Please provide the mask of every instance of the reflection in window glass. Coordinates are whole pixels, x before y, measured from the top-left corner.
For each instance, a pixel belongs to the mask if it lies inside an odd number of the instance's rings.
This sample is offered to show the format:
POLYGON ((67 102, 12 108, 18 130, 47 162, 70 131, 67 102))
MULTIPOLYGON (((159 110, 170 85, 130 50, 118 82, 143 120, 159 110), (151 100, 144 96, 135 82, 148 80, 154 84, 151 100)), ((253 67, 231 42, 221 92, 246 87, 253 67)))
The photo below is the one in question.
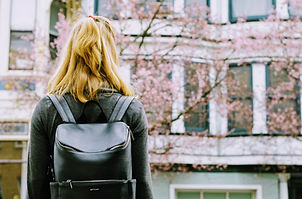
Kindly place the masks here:
POLYGON ((226 193, 220 193, 208 192, 204 192, 204 199, 226 199, 226 193))
POLYGON ((98 0, 97 2, 97 6, 96 15, 100 15, 108 17, 112 16, 113 14, 110 8, 111 7, 110 4, 110 0, 98 0))
POLYGON ((207 6, 207 0, 185 0, 185 7, 197 6, 196 5, 198 6, 205 7, 207 6))
POLYGON ((31 58, 31 54, 33 50, 32 41, 33 43, 33 36, 32 32, 11 31, 10 40, 10 44, 9 65, 9 69, 15 69, 13 70, 20 69, 24 70, 27 69, 33 69, 33 59, 31 58))
POLYGON ((294 106, 294 107, 298 108, 298 98, 298 93, 299 93, 297 84, 290 84, 290 78, 286 71, 282 70, 283 71, 275 71, 273 67, 269 67, 268 72, 268 88, 269 86, 268 95, 269 99, 273 99, 274 97, 274 91, 279 90, 282 95, 281 97, 285 98, 287 99, 283 99, 281 103, 275 106, 279 106, 279 108, 286 108, 286 105, 290 105, 290 107, 294 106))
POLYGON ((185 10, 186 12, 189 16, 194 18, 201 17, 205 19, 206 19, 208 14, 208 10, 207 8, 209 5, 208 0, 185 0, 185 10))
POLYGON ((57 58, 57 49, 55 45, 54 44, 55 39, 58 37, 58 32, 56 28, 55 27, 56 24, 59 20, 58 14, 61 12, 66 16, 66 4, 59 0, 54 0, 51 5, 50 12, 50 17, 49 36, 49 46, 51 58, 53 60, 57 58))
POLYGON ((9 79, 5 80, 5 79, 0 80, 0 90, 6 90, 23 91, 34 91, 36 87, 36 85, 34 81, 30 81, 26 79, 23 80, 19 78, 15 78, 17 79, 9 79))
POLYGON ((302 16, 302 1, 300 0, 289 0, 289 14, 292 16, 302 16))
POLYGON ((10 122, 1 122, 0 125, 0 135, 28 135, 28 123, 10 122))
POLYGON ((275 133, 296 134, 300 132, 300 109, 299 88, 297 80, 291 78, 286 70, 281 70, 279 71, 275 70, 273 66, 268 66, 267 75, 267 101, 268 123, 268 127, 271 133, 275 133), (287 128, 288 125, 282 125, 288 123, 292 125, 290 128, 287 128), (283 123, 281 124, 278 118, 282 117, 283 123))
POLYGON ((265 17, 270 14, 271 9, 272 11, 273 5, 273 1, 271 0, 230 0, 231 2, 231 19, 229 20, 233 21, 241 17, 249 19, 257 19, 265 17))
POLYGON ((200 192, 178 192, 177 195, 177 199, 200 199, 200 192))
MULTIPOLYGON (((206 99, 202 100, 200 100, 197 96, 198 102, 198 103, 193 106, 191 110, 190 110, 185 114, 184 115, 184 119, 185 131, 188 132, 203 132, 207 130, 209 125, 208 124, 208 103, 206 99)), ((203 89, 199 83, 200 82, 197 76, 197 71, 195 70, 202 70, 208 68, 203 64, 193 63, 193 64, 185 69, 185 107, 188 107, 188 103, 192 103, 192 99, 196 99, 196 96, 200 94, 201 93, 203 89)), ((204 72, 206 77, 208 77, 208 73, 204 72)))
POLYGON ((253 195, 251 191, 228 191, 221 191, 217 192, 213 191, 183 191, 181 192, 177 192, 177 198, 180 199, 201 199, 199 198, 206 199, 253 199, 253 195))
POLYGON ((166 15, 171 13, 173 9, 173 4, 174 0, 139 0, 140 3, 137 6, 137 8, 138 10, 144 8, 144 11, 147 16, 150 9, 153 12, 159 8, 159 5, 161 5, 160 9, 158 14, 162 15, 166 15))
POLYGON ((252 88, 251 69, 250 65, 246 66, 230 66, 228 74, 228 88, 229 102, 231 108, 228 113, 228 128, 230 132, 237 133, 244 133, 251 132, 252 126, 252 88))
POLYGON ((250 193, 239 193, 233 192, 235 193, 230 192, 229 195, 229 199, 252 199, 252 194, 250 193))

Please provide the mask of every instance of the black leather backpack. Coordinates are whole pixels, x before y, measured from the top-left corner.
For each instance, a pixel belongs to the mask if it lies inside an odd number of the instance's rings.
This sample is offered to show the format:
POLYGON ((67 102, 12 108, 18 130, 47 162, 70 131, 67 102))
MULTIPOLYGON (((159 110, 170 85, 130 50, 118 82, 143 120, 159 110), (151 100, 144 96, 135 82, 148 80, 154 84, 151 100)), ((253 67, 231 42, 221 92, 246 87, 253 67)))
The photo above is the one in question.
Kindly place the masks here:
POLYGON ((134 97, 129 97, 121 96, 118 101, 107 123, 76 123, 71 111, 63 96, 60 100, 54 95, 48 95, 52 101, 64 122, 57 127, 54 147, 53 166, 54 182, 50 183, 51 199, 135 199, 136 180, 132 178, 131 140, 132 134, 128 125, 121 121, 124 114, 134 97))

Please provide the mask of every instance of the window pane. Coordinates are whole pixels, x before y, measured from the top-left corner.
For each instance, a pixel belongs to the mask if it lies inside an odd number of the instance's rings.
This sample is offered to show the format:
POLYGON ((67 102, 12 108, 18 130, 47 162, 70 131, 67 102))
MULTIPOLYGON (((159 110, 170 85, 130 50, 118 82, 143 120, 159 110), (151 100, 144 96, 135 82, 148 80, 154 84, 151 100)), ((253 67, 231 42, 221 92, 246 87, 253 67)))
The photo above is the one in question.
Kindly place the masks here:
POLYGON ((270 10, 273 8, 272 5, 272 0, 232 0, 232 17, 244 17, 259 16, 263 16, 268 15, 270 10))
POLYGON ((196 18, 201 17, 205 19, 207 19, 209 12, 207 8, 207 0, 185 0, 185 12, 191 17, 196 18))
POLYGON ((290 15, 297 16, 302 16, 302 1, 300 0, 289 0, 289 11, 290 15))
POLYGON ((275 91, 281 92, 279 93, 283 95, 282 97, 287 96, 292 96, 289 98, 295 99, 299 93, 299 91, 297 83, 295 83, 295 80, 290 77, 287 72, 283 70, 279 71, 275 70, 274 68, 270 66, 268 72, 268 85, 267 85, 269 89, 268 94, 269 96, 273 96, 275 91))
POLYGON ((251 132, 253 120, 252 115, 252 93, 251 72, 251 68, 248 64, 248 66, 230 66, 228 73, 228 84, 227 82, 228 87, 227 89, 229 97, 229 102, 228 123, 228 127, 229 131, 236 133, 242 133, 251 132))
POLYGON ((230 95, 235 96, 250 96, 251 94, 252 89, 251 82, 251 67, 249 66, 235 66, 229 68, 229 78, 231 78, 232 84, 232 86, 228 88, 228 91, 230 95))
POLYGON ((62 2, 60 1, 62 0, 54 0, 51 5, 50 12, 50 24, 49 31, 51 35, 59 36, 56 28, 55 27, 55 26, 58 21, 59 20, 58 15, 60 12, 64 13, 65 16, 66 12, 66 4, 62 2))
POLYGON ((97 15, 108 16, 106 17, 112 16, 112 11, 108 8, 111 7, 110 4, 110 0, 98 0, 98 6, 96 15, 97 13, 97 15))
POLYGON ((200 199, 200 192, 178 192, 177 195, 177 199, 200 199))
POLYGON ((204 199, 226 199, 226 193, 218 193, 204 192, 204 199))
POLYGON ((273 67, 269 67, 269 86, 275 88, 276 88, 281 84, 279 83, 285 82, 289 82, 289 78, 285 71, 284 70, 278 71, 274 70, 274 68, 273 67))
POLYGON ((188 112, 188 116, 186 116, 184 121, 185 123, 185 131, 188 132, 200 132, 205 131, 208 127, 208 122, 207 124, 208 116, 208 107, 205 105, 199 105, 194 108, 194 110, 188 112))
POLYGON ((33 69, 33 62, 31 58, 31 54, 33 49, 32 44, 33 40, 33 36, 32 32, 18 32, 12 31, 10 37, 10 46, 9 69, 33 69))
POLYGON ((200 93, 207 89, 207 85, 210 85, 208 81, 208 68, 205 64, 193 63, 189 63, 185 69, 185 109, 189 106, 193 108, 184 114, 185 131, 190 132, 202 132, 208 130, 208 103, 206 98, 200 99, 200 93), (196 74, 203 74, 202 77, 196 74), (201 83, 205 81, 205 84, 201 83))
POLYGON ((286 111, 287 112, 289 110, 298 110, 298 108, 299 108, 296 100, 292 100, 286 99, 288 100, 280 100, 278 104, 274 105, 270 110, 270 111, 275 112, 280 111, 278 112, 282 111, 286 111))
POLYGON ((185 0, 185 7, 196 6, 197 5, 202 7, 206 7, 207 5, 207 0, 185 0))
POLYGON ((23 31, 27 30, 31 31, 34 30, 35 22, 35 16, 36 4, 36 0, 12 0, 11 6, 11 29, 14 30, 23 30, 23 31))
MULTIPOLYGON (((0 90, 7 90, 22 91, 26 90, 27 91, 34 91, 36 86, 36 85, 34 81, 35 80, 31 80, 31 81, 19 78, 14 78, 16 79, 4 79, 0 80, 0 90)), ((1 127, 1 123, 0 125, 1 127)), ((0 131, 1 133, 1 129, 0 131)))
POLYGON ((298 82, 293 78, 289 76, 287 71, 283 70, 277 71, 272 64, 267 71, 268 72, 267 76, 268 80, 267 84, 267 125, 270 132, 273 133, 291 134, 295 135, 300 133, 300 110, 299 89, 298 82), (283 124, 288 124, 288 123, 292 124, 289 126, 283 124), (282 118, 282 122, 280 122, 280 118, 282 118))
POLYGON ((0 125, 0 135, 28 135, 28 123, 23 123, 5 122, 1 122, 0 125))
POLYGON ((157 9, 161 1, 162 3, 162 5, 159 11, 159 14, 169 14, 173 9, 173 4, 174 0, 139 0, 141 3, 136 7, 140 10, 143 5, 146 15, 149 9, 150 10, 153 12, 157 9))
POLYGON ((233 132, 236 133, 243 133, 250 132, 252 128, 252 120, 253 122, 252 113, 252 100, 235 100, 232 102, 237 104, 235 108, 228 114, 228 129, 233 132))
POLYGON ((162 2, 173 3, 173 0, 139 0, 142 2, 162 2))
MULTIPOLYGON (((24 150, 26 146, 26 142, 23 142, 23 147, 16 147, 16 142, 14 141, 1 141, 0 144, 1 145, 0 152, 0 178, 1 182, 0 182, 2 194, 2 198, 8 199, 19 198, 20 196, 20 181, 22 174, 22 163, 26 158, 24 155, 23 150, 24 150)), ((0 198, 1 199, 1 195, 0 198)))
POLYGON ((230 192, 229 195, 229 199, 252 199, 252 194, 250 193, 234 193, 230 192))
POLYGON ((53 60, 57 58, 57 49, 54 43, 55 40, 58 36, 58 31, 55 27, 57 23, 59 20, 59 13, 63 13, 66 17, 66 3, 64 3, 60 0, 54 0, 51 5, 50 11, 50 15, 49 34, 49 48, 52 61, 53 60))

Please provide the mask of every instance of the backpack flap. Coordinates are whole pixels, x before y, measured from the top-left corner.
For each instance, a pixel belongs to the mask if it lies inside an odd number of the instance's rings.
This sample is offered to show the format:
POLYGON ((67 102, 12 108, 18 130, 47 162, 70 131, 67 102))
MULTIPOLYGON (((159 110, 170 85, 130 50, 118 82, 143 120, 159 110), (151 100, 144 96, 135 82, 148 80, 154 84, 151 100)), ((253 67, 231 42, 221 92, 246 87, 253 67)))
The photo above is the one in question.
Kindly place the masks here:
POLYGON ((74 150, 80 152, 99 152, 109 150, 120 147, 125 146, 130 138, 129 133, 129 127, 123 122, 114 122, 110 123, 76 124, 70 123, 66 124, 62 124, 58 126, 56 134, 56 142, 62 145, 69 147, 74 150))
POLYGON ((58 126, 57 131, 54 148, 54 172, 56 181, 77 180, 92 180, 99 179, 97 180, 112 179, 132 179, 132 166, 130 133, 126 124, 122 122, 114 122, 112 123, 101 123, 79 124, 62 124, 58 126))

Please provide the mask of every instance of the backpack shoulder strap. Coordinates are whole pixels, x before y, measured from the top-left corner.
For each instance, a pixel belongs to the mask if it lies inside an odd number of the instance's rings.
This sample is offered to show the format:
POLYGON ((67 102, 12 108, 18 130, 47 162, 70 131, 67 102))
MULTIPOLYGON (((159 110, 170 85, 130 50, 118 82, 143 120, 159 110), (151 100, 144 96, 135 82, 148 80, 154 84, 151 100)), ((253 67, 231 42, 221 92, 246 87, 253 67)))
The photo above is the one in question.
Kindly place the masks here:
POLYGON ((112 113, 108 121, 108 122, 119 121, 121 120, 130 104, 133 101, 134 97, 121 96, 118 100, 112 113))
POLYGON ((52 94, 48 94, 47 96, 49 97, 59 113, 59 114, 64 122, 67 122, 76 123, 76 122, 68 104, 64 97, 62 96, 61 100, 58 100, 57 96, 52 94))

